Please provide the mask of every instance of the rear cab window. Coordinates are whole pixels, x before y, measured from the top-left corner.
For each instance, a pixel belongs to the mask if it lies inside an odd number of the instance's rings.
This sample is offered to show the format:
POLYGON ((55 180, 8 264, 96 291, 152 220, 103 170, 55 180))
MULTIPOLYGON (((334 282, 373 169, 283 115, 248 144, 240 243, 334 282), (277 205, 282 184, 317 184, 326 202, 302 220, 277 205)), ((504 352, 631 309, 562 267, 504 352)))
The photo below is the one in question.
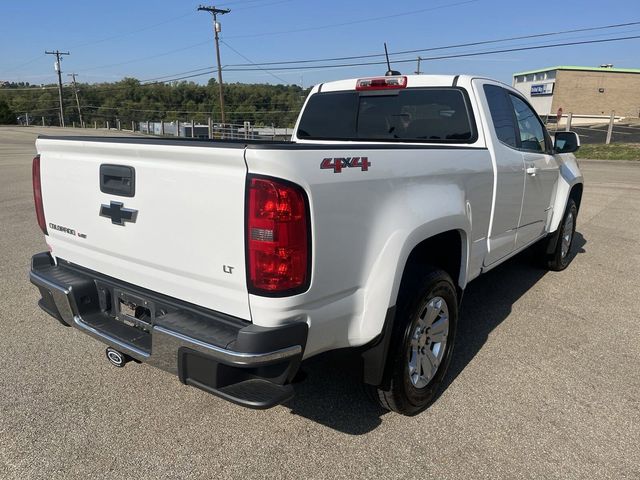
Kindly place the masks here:
POLYGON ((478 137, 468 97, 465 90, 457 87, 415 87, 391 91, 373 92, 345 91, 316 93, 309 100, 301 118, 297 133, 299 139, 359 141, 394 141, 436 143, 474 143, 478 137))
POLYGON ((498 86, 490 84, 485 84, 483 88, 485 93, 496 135, 501 142, 513 148, 518 148, 517 134, 512 104, 509 102, 504 89, 498 86))

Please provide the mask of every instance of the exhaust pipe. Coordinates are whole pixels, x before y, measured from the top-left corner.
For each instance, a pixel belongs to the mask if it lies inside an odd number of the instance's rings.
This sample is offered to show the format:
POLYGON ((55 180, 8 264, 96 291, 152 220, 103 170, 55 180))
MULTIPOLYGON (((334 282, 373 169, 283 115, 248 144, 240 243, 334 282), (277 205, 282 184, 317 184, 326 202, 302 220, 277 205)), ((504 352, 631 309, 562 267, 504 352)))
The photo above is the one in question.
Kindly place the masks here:
POLYGON ((127 363, 133 359, 127 355, 114 349, 110 347, 107 348, 105 353, 108 360, 114 366, 122 369, 125 365, 127 363))

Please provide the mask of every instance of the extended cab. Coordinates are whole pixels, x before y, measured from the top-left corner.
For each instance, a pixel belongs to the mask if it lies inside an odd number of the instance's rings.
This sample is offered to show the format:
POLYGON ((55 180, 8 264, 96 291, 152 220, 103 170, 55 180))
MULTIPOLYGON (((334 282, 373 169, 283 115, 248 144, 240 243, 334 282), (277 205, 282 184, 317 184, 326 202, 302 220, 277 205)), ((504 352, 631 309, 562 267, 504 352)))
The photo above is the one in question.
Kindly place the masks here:
POLYGON ((567 266, 582 194, 582 176, 572 152, 580 146, 573 132, 557 132, 553 141, 533 109, 515 89, 494 81, 470 76, 393 76, 327 82, 311 89, 290 142, 228 141, 152 138, 39 137, 32 169, 37 217, 50 251, 33 256, 30 277, 41 293, 40 307, 65 325, 74 327, 106 344, 108 360, 119 367, 131 360, 148 363, 177 375, 181 381, 247 407, 268 408, 293 396, 293 381, 302 360, 329 350, 354 347, 362 358, 362 378, 385 408, 411 415, 428 406, 444 376, 452 355, 460 302, 467 282, 535 243, 542 264, 557 271, 567 266))

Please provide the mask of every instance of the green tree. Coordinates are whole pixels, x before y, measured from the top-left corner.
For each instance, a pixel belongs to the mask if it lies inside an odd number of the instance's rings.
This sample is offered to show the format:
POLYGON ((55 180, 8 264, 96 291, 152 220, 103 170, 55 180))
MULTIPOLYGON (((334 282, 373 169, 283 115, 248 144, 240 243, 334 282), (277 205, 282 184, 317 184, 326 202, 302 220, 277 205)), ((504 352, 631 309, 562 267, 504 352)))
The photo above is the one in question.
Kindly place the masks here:
MULTIPOLYGON (((117 119, 127 126, 132 122, 157 121, 161 120, 187 122, 193 120, 205 124, 210 116, 214 122, 220 122, 220 106, 217 84, 213 79, 205 85, 185 81, 143 84, 135 78, 125 78, 115 83, 78 84, 78 92, 85 122, 91 126, 95 120, 101 126, 108 120, 114 126, 117 119)), ((293 125, 307 93, 298 86, 230 83, 225 85, 224 93, 227 122, 241 124, 246 121, 258 126, 273 125, 280 127, 289 127, 293 125)), ((59 106, 55 84, 36 86, 24 84, 10 84, 0 87, 0 100, 5 100, 12 112, 28 112, 39 120, 43 117, 46 124, 57 124, 59 106)), ((65 117, 69 123, 79 120, 72 91, 65 87, 63 94, 65 117)))
POLYGON ((7 102, 3 100, 0 100, 0 124, 16 124, 16 116, 9 106, 7 102))

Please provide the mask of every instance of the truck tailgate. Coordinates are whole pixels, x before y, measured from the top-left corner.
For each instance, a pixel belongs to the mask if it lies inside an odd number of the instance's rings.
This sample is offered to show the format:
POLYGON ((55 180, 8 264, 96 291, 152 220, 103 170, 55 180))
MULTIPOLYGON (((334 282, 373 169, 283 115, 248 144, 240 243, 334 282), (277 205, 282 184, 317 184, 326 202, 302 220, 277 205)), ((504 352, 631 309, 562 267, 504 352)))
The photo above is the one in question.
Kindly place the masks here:
MULTIPOLYGON (((47 241, 55 257, 160 293, 247 320, 250 316, 245 273, 244 213, 246 169, 243 145, 188 142, 169 142, 161 140, 74 137, 70 138, 38 138, 36 145, 41 158, 41 175, 44 210, 48 231, 47 241), (101 165, 112 165, 133 168, 135 182, 133 196, 101 192, 101 165)), ((102 170, 117 175, 109 179, 118 183, 118 172, 128 169, 102 170)))

